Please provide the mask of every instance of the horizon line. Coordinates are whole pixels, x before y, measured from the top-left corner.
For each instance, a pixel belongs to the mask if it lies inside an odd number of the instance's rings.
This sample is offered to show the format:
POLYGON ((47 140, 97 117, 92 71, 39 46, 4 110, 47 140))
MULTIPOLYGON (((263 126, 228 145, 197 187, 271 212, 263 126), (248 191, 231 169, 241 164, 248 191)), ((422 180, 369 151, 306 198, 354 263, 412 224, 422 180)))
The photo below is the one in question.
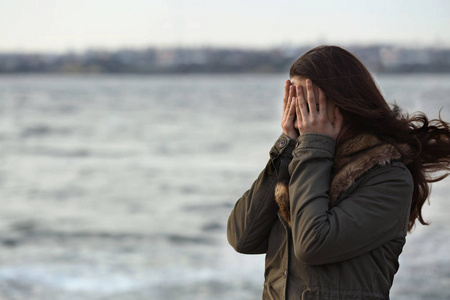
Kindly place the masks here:
POLYGON ((88 46, 78 49, 69 47, 65 50, 39 49, 32 50, 32 49, 0 49, 0 54, 11 54, 36 55, 43 54, 52 55, 75 54, 80 54, 92 51, 98 51, 111 52, 125 50, 141 51, 148 49, 166 50, 183 49, 222 49, 256 51, 260 51, 282 49, 292 49, 308 47, 313 48, 320 45, 335 45, 343 47, 366 47, 381 46, 396 47, 410 49, 450 49, 450 44, 444 43, 440 45, 435 45, 438 43, 421 43, 401 42, 374 41, 372 42, 345 42, 339 43, 323 41, 318 42, 292 43, 285 43, 262 46, 256 46, 232 44, 225 44, 179 45, 173 44, 159 45, 155 44, 141 45, 104 46, 88 46))

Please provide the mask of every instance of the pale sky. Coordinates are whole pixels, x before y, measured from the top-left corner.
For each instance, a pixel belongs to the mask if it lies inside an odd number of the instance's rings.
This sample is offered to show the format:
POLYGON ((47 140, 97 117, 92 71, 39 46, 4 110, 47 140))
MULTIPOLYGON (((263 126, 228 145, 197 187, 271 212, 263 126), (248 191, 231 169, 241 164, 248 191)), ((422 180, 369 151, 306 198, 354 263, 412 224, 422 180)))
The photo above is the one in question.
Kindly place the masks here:
POLYGON ((256 48, 284 45, 298 45, 306 43, 332 43, 339 44, 385 42, 412 45, 439 45, 450 46, 450 0, 346 0, 324 1, 314 0, 306 1, 284 0, 134 0, 0 0, 0 51, 51 51, 55 52, 78 51, 93 48, 111 49, 120 47, 175 46, 197 47, 202 46, 236 46, 256 48))

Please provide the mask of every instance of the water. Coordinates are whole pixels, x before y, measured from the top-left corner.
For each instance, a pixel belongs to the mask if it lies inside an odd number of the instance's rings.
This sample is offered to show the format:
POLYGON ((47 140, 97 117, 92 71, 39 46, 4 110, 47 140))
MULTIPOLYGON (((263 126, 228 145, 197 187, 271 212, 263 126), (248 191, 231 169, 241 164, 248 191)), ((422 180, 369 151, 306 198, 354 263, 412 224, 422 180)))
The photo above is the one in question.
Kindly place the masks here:
MULTIPOLYGON (((0 198, 2 202, 0 213, 0 299, 108 299, 112 300, 141 299, 261 299, 264 257, 237 254, 226 242, 226 221, 235 202, 250 185, 265 165, 270 148, 280 133, 281 102, 285 75, 171 76, 50 76, 36 75, 24 76, 2 75, 0 79, 0 198)), ((450 254, 449 179, 434 186, 430 206, 424 209, 424 216, 433 223, 427 227, 419 226, 408 238, 392 292, 392 299, 450 299, 450 254)), ((450 120, 450 76, 435 75, 377 76, 386 98, 397 103, 408 111, 422 110, 435 118, 441 106, 443 119, 450 120)))

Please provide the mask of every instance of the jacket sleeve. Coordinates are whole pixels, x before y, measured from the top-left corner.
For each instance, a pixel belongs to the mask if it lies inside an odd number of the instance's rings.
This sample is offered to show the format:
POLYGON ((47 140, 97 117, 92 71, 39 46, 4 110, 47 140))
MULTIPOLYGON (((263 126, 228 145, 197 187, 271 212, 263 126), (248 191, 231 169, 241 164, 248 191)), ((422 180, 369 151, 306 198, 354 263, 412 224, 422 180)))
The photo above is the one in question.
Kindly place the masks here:
POLYGON ((237 252, 248 254, 260 254, 267 252, 268 237, 273 224, 277 217, 278 207, 274 199, 275 187, 279 181, 289 182, 288 166, 292 158, 292 152, 296 144, 296 140, 291 139, 282 133, 270 152, 270 159, 265 168, 260 174, 249 190, 244 193, 242 197, 238 200, 228 219, 227 232, 227 237, 230 244, 237 252))
POLYGON ((370 251, 382 245, 395 238, 400 234, 406 235, 405 221, 408 217, 413 188, 413 181, 409 171, 402 163, 376 167, 366 173, 354 190, 335 206, 330 207, 329 190, 335 143, 330 137, 318 134, 305 134, 300 137, 299 147, 295 149, 293 153, 294 157, 289 167, 291 178, 289 186, 293 244, 295 256, 305 264, 318 265, 343 261, 370 251))

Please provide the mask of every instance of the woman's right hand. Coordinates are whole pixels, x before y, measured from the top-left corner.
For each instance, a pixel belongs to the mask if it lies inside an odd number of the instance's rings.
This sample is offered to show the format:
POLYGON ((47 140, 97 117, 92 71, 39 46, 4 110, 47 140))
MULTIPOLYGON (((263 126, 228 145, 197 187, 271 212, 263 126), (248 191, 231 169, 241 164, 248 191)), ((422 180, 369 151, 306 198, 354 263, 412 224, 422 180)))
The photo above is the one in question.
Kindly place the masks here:
POLYGON ((294 122, 296 115, 296 101, 293 100, 296 94, 296 91, 290 80, 286 80, 285 87, 284 97, 283 102, 283 111, 281 123, 282 128, 284 133, 292 139, 298 139, 299 135, 298 131, 294 127, 294 122))

